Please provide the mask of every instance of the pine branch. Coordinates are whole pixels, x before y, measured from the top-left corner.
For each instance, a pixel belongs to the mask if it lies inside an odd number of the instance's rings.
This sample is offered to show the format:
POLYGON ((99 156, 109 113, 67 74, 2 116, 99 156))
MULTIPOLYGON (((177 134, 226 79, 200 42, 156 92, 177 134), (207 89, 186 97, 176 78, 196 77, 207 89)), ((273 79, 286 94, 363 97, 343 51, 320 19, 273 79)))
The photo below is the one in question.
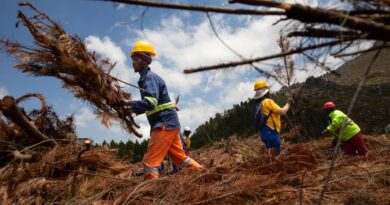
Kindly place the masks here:
POLYGON ((100 1, 106 1, 120 3, 136 5, 147 6, 155 7, 159 8, 174 9, 193 11, 208 12, 222 13, 226 14, 241 15, 262 15, 260 16, 267 15, 285 15, 285 12, 281 11, 260 11, 256 10, 240 9, 232 9, 220 7, 202 6, 188 4, 168 3, 159 2, 142 0, 97 0, 100 1))

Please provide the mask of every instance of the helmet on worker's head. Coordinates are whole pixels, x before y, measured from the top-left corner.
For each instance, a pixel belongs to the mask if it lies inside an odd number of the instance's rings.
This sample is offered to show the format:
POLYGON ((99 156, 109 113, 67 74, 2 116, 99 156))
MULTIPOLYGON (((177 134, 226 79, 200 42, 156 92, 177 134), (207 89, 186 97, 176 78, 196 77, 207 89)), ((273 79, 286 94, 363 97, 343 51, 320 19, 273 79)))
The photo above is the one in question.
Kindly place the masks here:
POLYGON ((135 43, 133 48, 131 52, 130 53, 131 56, 135 55, 133 54, 139 52, 143 53, 147 53, 152 57, 156 56, 156 53, 152 44, 146 41, 140 40, 135 43))
POLYGON ((256 91, 263 88, 269 88, 268 84, 265 82, 261 80, 257 80, 254 85, 254 91, 256 91))
POLYGON ((335 109, 336 107, 336 105, 332 102, 325 102, 323 106, 323 109, 327 109, 325 110, 330 109, 335 109))
POLYGON ((186 126, 185 128, 184 126, 184 132, 191 132, 191 131, 190 127, 186 126))
POLYGON ((254 85, 254 91, 256 91, 255 96, 252 98, 257 99, 258 99, 262 97, 268 93, 269 91, 269 87, 267 83, 261 80, 257 80, 254 85))

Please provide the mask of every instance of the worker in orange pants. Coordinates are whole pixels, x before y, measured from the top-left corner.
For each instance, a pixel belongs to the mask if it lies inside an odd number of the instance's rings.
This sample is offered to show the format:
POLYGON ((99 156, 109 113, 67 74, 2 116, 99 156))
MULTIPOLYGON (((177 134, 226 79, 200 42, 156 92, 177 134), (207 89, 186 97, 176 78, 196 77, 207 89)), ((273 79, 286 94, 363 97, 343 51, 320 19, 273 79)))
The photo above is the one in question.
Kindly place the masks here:
POLYGON ((134 46, 130 54, 132 60, 134 71, 140 74, 140 78, 138 84, 140 88, 141 100, 134 100, 129 103, 131 111, 136 114, 146 114, 149 123, 151 127, 151 138, 148 145, 147 151, 144 156, 143 162, 144 168, 144 179, 157 179, 159 175, 158 169, 167 153, 175 165, 181 168, 192 167, 198 170, 203 170, 203 167, 189 157, 187 157, 182 147, 182 144, 179 136, 180 124, 176 110, 176 102, 171 101, 169 95, 167 87, 164 80, 160 76, 150 70, 150 66, 153 57, 157 55, 153 47, 149 42, 143 41, 137 41, 134 46))
POLYGON ((144 178, 149 179, 157 179, 159 175, 158 169, 160 166, 166 154, 168 154, 174 164, 181 169, 186 167, 191 168, 198 170, 202 170, 205 169, 194 160, 187 156, 184 151, 182 145, 179 135, 179 129, 172 130, 168 131, 164 125, 162 128, 153 129, 151 134, 151 138, 148 145, 147 152, 144 156, 143 163, 145 167, 144 178))

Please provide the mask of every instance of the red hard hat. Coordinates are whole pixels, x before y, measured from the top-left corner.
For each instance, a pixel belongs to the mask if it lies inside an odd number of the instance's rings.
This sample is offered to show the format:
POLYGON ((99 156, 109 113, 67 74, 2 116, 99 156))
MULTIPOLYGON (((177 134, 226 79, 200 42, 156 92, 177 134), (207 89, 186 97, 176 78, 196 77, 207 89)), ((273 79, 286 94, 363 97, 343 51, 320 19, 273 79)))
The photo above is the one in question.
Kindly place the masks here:
POLYGON ((324 104, 323 108, 325 109, 336 108, 336 105, 332 102, 328 102, 324 103, 324 104))

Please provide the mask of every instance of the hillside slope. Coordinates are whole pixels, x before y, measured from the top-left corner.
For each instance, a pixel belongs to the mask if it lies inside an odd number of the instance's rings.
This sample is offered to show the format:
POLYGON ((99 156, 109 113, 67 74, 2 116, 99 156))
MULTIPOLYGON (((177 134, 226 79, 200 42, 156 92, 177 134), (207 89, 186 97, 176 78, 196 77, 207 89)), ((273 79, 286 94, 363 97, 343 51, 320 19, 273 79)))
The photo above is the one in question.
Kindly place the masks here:
MULTIPOLYGON (((372 51, 360 55, 348 62, 344 64, 337 69, 337 73, 341 75, 340 76, 329 73, 323 76, 324 79, 341 85, 347 85, 358 84, 369 63, 372 61, 377 52, 378 51, 372 51)), ((390 83, 390 48, 386 48, 381 50, 377 58, 372 65, 372 67, 366 82, 366 84, 371 85, 376 85, 386 83, 390 83)))
MULTIPOLYGON (((327 101, 333 101, 339 109, 347 113, 348 109, 361 78, 377 51, 372 51, 358 56, 352 60, 339 67, 336 71, 340 76, 329 73, 317 78, 311 77, 304 82, 293 85, 288 88, 284 88, 273 94, 272 98, 280 105, 284 105, 287 99, 286 94, 291 92, 294 97, 295 101, 286 118, 282 118, 282 122, 288 125, 282 132, 288 132, 294 128, 296 142, 320 138, 322 130, 327 126, 327 117, 322 109, 323 103, 327 101)), ((390 48, 386 48, 381 51, 373 65, 370 73, 365 84, 360 92, 350 116, 362 129, 364 133, 378 134, 383 133, 386 125, 390 123, 390 48)), ((235 134, 244 135, 250 135, 255 133, 252 124, 252 118, 251 114, 254 102, 247 100, 222 113, 218 113, 209 120, 198 127, 193 136, 193 146, 200 147, 213 141, 228 137, 235 134)))
MULTIPOLYGON (((227 140, 221 141, 203 148, 192 153, 193 158, 205 166, 207 170, 201 173, 186 169, 173 176, 162 176, 159 180, 143 182, 142 177, 132 177, 131 173, 141 167, 141 164, 129 164, 113 158, 111 153, 97 147, 85 152, 78 160, 76 159, 83 147, 74 145, 58 146, 43 155, 42 159, 35 163, 11 163, 0 170, 0 204, 7 204, 188 204, 316 204, 329 164, 328 157, 331 151, 329 139, 325 140, 293 145, 283 142, 283 152, 279 158, 271 162, 266 155, 265 148, 257 137, 239 138, 233 136, 227 140)), ((390 200, 389 190, 390 178, 390 136, 367 136, 368 147, 374 154, 376 158, 369 161, 358 157, 348 158, 339 157, 336 162, 336 166, 322 204, 387 204, 390 200)))

